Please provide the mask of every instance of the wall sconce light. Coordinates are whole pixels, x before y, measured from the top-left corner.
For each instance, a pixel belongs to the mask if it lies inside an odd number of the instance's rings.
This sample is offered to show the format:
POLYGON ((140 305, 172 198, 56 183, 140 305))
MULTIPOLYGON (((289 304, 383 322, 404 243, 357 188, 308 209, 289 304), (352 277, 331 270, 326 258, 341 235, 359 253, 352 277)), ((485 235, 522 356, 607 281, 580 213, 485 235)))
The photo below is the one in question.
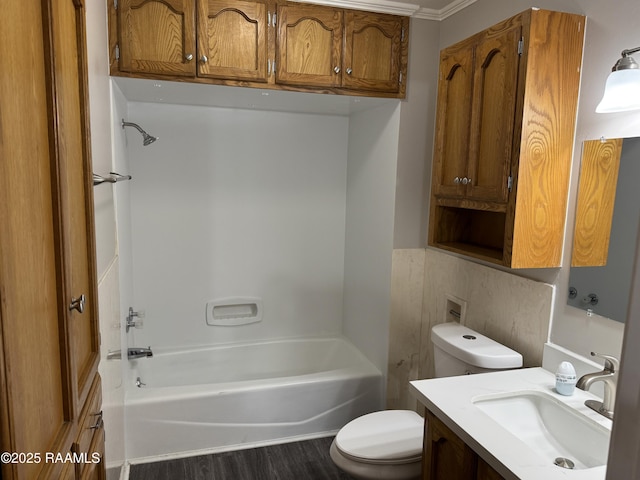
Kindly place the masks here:
POLYGON ((640 51, 640 47, 623 50, 621 53, 621 57, 612 68, 612 72, 608 77, 606 82, 604 95, 601 101, 596 108, 596 113, 602 113, 619 112, 640 109, 640 67, 630 55, 631 54, 640 51))

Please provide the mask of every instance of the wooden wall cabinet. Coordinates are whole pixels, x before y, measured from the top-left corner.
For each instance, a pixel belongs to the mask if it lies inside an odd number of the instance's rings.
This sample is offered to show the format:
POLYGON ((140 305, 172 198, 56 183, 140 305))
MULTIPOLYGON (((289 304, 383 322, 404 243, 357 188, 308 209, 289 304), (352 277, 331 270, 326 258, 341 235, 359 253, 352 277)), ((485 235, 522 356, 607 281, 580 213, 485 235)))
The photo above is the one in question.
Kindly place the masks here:
POLYGON ((2 480, 78 478, 103 479, 105 474, 102 454, 104 450, 104 430, 100 415, 99 336, 93 212, 93 204, 86 67, 84 2, 77 0, 10 0, 3 4, 7 14, 2 21, 0 69, 8 74, 0 75, 0 224, 0 451, 23 455, 23 461, 3 462, 0 471, 2 480), (93 451, 101 453, 96 463, 64 460, 71 454, 83 454, 89 460, 93 451), (90 428, 84 420, 90 415, 95 418, 90 428))
POLYGON ((149 78, 164 78, 182 81, 304 91, 403 98, 406 90, 405 84, 408 52, 408 18, 308 4, 277 2, 273 0, 119 0, 117 4, 109 0, 110 16, 111 75, 149 78))
POLYGON ((440 60, 429 233, 429 245, 513 268, 536 268, 560 266, 569 179, 574 136, 584 32, 584 16, 531 9, 443 50, 440 60))
POLYGON ((322 87, 341 87, 357 90, 367 90, 394 93, 399 92, 402 85, 402 47, 407 21, 402 17, 303 4, 278 5, 278 18, 276 82, 294 85, 312 85, 322 87))
POLYGON ((474 452, 471 448, 432 413, 426 410, 425 425, 422 480, 503 480, 503 477, 474 452))

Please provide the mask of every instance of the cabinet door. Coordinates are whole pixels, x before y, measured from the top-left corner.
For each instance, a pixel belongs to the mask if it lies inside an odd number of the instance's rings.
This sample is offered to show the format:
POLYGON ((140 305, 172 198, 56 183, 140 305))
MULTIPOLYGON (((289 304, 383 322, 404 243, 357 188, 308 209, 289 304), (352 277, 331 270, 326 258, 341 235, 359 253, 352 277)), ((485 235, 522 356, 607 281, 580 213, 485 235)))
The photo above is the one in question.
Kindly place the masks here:
POLYGON ((476 480, 505 480, 501 475, 482 459, 483 458, 478 457, 477 469, 476 476, 476 480))
POLYGON ((521 37, 521 29, 519 25, 497 34, 491 31, 476 46, 475 57, 471 135, 470 139, 467 196, 480 200, 506 202, 508 195, 508 180, 512 156, 519 61, 518 44, 521 37))
POLYGON ((118 42, 120 49, 119 69, 125 72, 196 76, 195 0, 120 0, 118 7, 118 42))
POLYGON ((70 403, 71 375, 65 350, 66 342, 64 327, 67 313, 58 282, 57 247, 58 233, 53 221, 57 213, 50 158, 48 94, 52 91, 44 58, 50 46, 44 40, 43 22, 49 19, 50 2, 35 0, 3 0, 3 13, 0 37, 0 69, 3 73, 0 77, 0 367, 0 451, 40 453, 44 459, 39 463, 1 463, 0 478, 8 479, 60 478, 63 465, 44 462, 45 452, 68 452, 73 438, 73 417, 70 403))
POLYGON ((462 181, 467 175, 468 152, 471 116, 471 99, 473 75, 473 50, 471 46, 463 46, 455 49, 445 50, 441 53, 438 86, 436 135, 435 133, 433 193, 437 195, 450 196, 462 196, 466 192, 462 181))
POLYGON ((398 92, 400 87, 401 56, 403 35, 403 18, 396 16, 346 10, 344 14, 345 18, 345 44, 343 62, 343 86, 349 88, 389 92, 398 92))
POLYGON ((267 6, 265 1, 221 0, 198 0, 198 76, 267 82, 267 6))
POLYGON ((435 416, 431 412, 427 412, 425 427, 425 435, 423 463, 423 480, 469 480, 475 478, 477 456, 466 444, 435 416))
POLYGON ((341 67, 343 32, 343 10, 313 5, 298 4, 278 5, 278 13, 277 17, 278 27, 276 45, 276 83, 323 87, 336 87, 341 85, 342 79, 341 67))
POLYGON ((67 306, 68 318, 67 324, 68 348, 73 374, 72 390, 74 403, 74 416, 78 415, 93 382, 99 359, 99 331, 97 315, 97 283, 94 258, 95 252, 93 229, 93 207, 92 172, 90 154, 85 46, 84 10, 78 0, 52 0, 52 69, 56 95, 52 116, 55 134, 55 143, 52 153, 58 177, 58 204, 60 213, 62 278, 63 298, 67 306))

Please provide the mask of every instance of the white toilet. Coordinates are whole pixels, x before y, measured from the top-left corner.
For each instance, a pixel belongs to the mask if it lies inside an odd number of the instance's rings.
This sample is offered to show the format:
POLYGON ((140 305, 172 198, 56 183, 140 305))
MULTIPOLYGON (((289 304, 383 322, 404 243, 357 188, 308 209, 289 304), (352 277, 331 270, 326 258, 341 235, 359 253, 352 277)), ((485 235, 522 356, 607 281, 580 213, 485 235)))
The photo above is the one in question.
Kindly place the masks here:
MULTIPOLYGON (((408 410, 385 410, 364 415, 348 423, 337 434, 330 448, 330 454, 333 461, 339 468, 355 478, 365 480, 407 480, 420 478, 423 442, 424 420, 418 413, 408 410)), ((443 377, 518 368, 522 367, 522 356, 517 352, 457 323, 446 323, 433 326, 431 338, 434 345, 435 377, 443 377)))

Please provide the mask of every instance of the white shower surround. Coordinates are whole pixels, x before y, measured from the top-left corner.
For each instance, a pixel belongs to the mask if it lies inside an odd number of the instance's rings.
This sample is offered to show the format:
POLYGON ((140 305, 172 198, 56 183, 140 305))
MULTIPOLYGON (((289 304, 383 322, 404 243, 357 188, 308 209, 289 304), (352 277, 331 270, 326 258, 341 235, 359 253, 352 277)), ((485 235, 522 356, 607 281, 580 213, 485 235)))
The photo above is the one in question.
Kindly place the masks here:
MULTIPOLYGON (((154 352, 170 350, 195 350, 232 344, 258 344, 284 338, 344 337, 378 369, 378 381, 366 380, 366 405, 336 416, 343 425, 358 413, 379 409, 384 405, 390 302, 391 261, 400 103, 388 100, 352 116, 237 109, 137 102, 128 97, 125 111, 114 113, 138 124, 160 140, 145 148, 136 132, 124 132, 126 156, 132 181, 118 185, 118 228, 120 253, 132 262, 122 266, 123 278, 131 280, 131 292, 125 292, 135 310, 146 310, 143 329, 132 329, 126 336, 126 346, 151 346, 154 352), (260 297, 264 308, 262 322, 235 327, 206 326, 205 303, 222 297, 260 297), (121 196, 131 206, 120 205, 121 196)), ((130 426, 137 421, 134 380, 126 383, 126 459, 147 455, 137 450, 141 440, 130 426)), ((344 390, 346 405, 360 396, 360 380, 350 380, 351 387, 311 388, 321 405, 344 390)), ((275 415, 283 414, 287 408, 277 402, 266 407, 275 415)), ((303 436, 325 431, 321 423, 303 432, 303 436)), ((292 399, 307 398, 304 392, 290 391, 292 399)), ((164 403, 164 387, 153 402, 164 403)), ((277 427, 268 437, 280 438, 277 427)), ((280 389, 278 377, 271 386, 280 389)), ((135 379, 135 370, 126 375, 135 379)), ((193 434, 201 428, 193 424, 193 434)))

